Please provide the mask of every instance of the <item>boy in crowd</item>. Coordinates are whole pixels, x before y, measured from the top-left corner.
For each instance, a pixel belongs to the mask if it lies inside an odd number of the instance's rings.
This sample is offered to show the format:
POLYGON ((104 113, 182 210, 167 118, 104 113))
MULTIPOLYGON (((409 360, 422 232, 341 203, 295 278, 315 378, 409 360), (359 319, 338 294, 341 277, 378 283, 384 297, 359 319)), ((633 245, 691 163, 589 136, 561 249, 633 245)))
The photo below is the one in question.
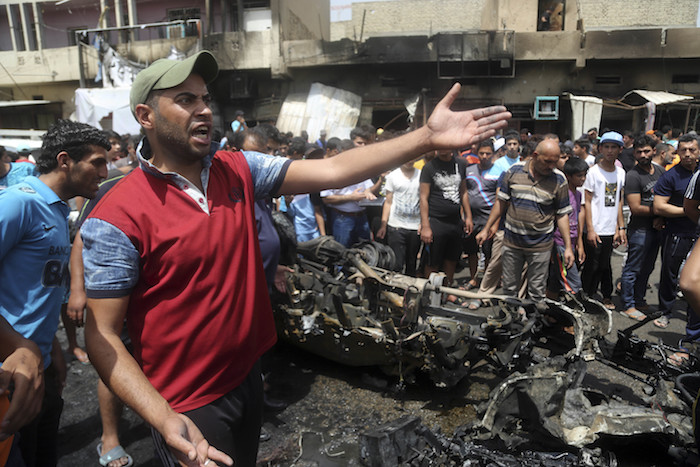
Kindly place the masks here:
MULTIPOLYGON (((585 223, 585 205, 582 205, 582 195, 578 189, 584 185, 589 168, 585 160, 578 157, 570 157, 564 165, 563 171, 566 176, 568 187, 569 201, 573 211, 569 213, 569 233, 571 240, 571 244, 578 256, 579 262, 583 262, 585 258, 583 239, 583 227, 585 223)), ((567 269, 563 261, 565 249, 560 230, 556 230, 554 234, 554 245, 550 262, 550 267, 547 285, 547 298, 557 299, 559 290, 563 288, 566 292, 577 294, 582 290, 582 282, 576 262, 567 269)))
POLYGON ((585 193, 587 239, 585 243, 585 262, 582 273, 583 290, 590 296, 596 293, 599 283, 604 305, 610 309, 616 309, 611 298, 613 290, 612 273, 610 262, 612 251, 617 245, 627 243, 622 208, 622 198, 625 176, 625 170, 615 164, 623 146, 622 136, 618 133, 610 131, 603 134, 599 145, 601 157, 597 164, 590 169, 584 185, 585 193))
POLYGON ((504 140, 505 138, 505 144, 504 146, 506 150, 505 156, 495 160, 493 167, 493 175, 497 178, 504 172, 508 170, 512 165, 520 161, 520 143, 518 131, 512 131, 512 130, 505 133, 504 140))

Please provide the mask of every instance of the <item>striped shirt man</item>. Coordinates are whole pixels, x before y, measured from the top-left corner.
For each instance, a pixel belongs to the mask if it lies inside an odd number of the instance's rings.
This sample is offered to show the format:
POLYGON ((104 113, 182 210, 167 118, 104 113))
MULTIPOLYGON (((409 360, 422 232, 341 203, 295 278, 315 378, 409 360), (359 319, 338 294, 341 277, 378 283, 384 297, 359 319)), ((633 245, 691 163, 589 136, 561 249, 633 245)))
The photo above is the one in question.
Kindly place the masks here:
POLYGON ((536 180, 530 174, 530 160, 514 164, 503 176, 500 181, 500 189, 498 196, 502 200, 510 203, 505 216, 505 227, 504 244, 510 247, 531 251, 545 251, 552 248, 553 236, 556 226, 557 216, 567 215, 572 209, 569 203, 567 183, 565 175, 560 171, 555 169, 551 173, 536 180))

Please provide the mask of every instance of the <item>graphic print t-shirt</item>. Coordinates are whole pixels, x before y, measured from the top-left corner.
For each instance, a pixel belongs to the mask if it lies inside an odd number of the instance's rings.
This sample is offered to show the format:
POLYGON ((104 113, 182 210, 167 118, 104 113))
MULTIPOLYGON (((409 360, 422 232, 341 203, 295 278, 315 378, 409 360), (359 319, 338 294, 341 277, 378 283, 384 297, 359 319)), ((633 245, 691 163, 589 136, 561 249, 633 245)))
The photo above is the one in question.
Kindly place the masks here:
POLYGON ((428 198, 429 212, 429 217, 449 220, 460 219, 460 203, 459 188, 462 181, 466 176, 466 165, 464 161, 453 157, 448 161, 444 161, 438 158, 436 158, 427 163, 423 169, 420 176, 420 183, 430 183, 430 194, 428 198))

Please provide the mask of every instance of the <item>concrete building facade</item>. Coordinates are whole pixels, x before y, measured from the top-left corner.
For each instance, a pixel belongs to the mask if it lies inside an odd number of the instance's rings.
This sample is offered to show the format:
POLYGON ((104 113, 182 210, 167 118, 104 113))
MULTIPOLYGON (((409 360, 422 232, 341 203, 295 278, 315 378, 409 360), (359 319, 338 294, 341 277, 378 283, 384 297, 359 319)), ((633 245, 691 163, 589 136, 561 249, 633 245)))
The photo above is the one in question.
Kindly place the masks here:
MULTIPOLYGON (((405 98, 422 94, 426 112, 454 81, 461 81, 464 91, 457 105, 465 107, 497 103, 508 105, 515 115, 512 125, 538 131, 568 132, 566 93, 597 96, 614 103, 632 89, 661 90, 698 97, 700 93, 700 30, 698 26, 698 0, 641 0, 619 1, 591 0, 403 0, 349 3, 349 20, 330 23, 330 0, 238 0, 232 1, 186 0, 67 0, 49 1, 0 1, 0 101, 41 99, 50 103, 39 105, 20 122, 0 106, 0 127, 42 128, 56 116, 68 116, 73 110, 72 93, 79 86, 93 86, 99 70, 99 54, 92 44, 97 33, 129 61, 145 64, 170 54, 172 47, 187 54, 202 48, 214 51, 222 70, 212 88, 217 102, 217 122, 224 131, 236 108, 245 110, 251 120, 275 120, 284 98, 290 93, 307 91, 313 81, 355 92, 364 98, 360 122, 383 126, 390 122, 397 128, 409 125, 403 116, 405 98), (554 120, 535 120, 532 109, 538 96, 557 96, 561 104, 560 116, 554 120)), ((623 129, 641 126, 644 111, 612 107, 604 109, 602 125, 623 129)), ((698 126, 698 107, 686 105, 662 109, 657 116, 658 124, 698 126)))

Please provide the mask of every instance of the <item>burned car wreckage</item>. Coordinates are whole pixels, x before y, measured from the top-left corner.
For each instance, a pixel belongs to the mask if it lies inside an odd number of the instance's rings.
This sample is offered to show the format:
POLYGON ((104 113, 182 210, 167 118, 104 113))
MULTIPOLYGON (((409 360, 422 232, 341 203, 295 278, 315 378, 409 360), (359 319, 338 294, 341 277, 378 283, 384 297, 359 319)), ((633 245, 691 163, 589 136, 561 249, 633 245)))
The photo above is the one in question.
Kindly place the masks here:
MULTIPOLYGON (((443 285, 444 275, 438 273, 425 280, 393 272, 393 251, 381 244, 369 241, 348 250, 328 236, 295 245, 287 239, 288 263, 295 270, 287 276, 287 294, 275 293, 271 296, 279 338, 310 352, 339 363, 352 366, 376 366, 398 380, 398 386, 414 382, 418 373, 426 375, 437 387, 450 389, 476 369, 487 364, 500 379, 487 401, 477 408, 481 418, 448 440, 444 435, 440 441, 423 426, 412 436, 424 439, 422 445, 442 462, 457 452, 449 465, 460 465, 458 453, 475 440, 499 439, 506 447, 516 449, 531 446, 536 438, 538 445, 565 447, 593 460, 589 465, 615 465, 614 461, 582 452, 602 438, 650 437, 665 446, 677 446, 687 457, 694 454, 686 449, 694 444, 691 412, 699 378, 688 375, 699 361, 691 352, 689 368, 676 368, 666 358, 677 349, 658 343, 654 344, 641 340, 632 333, 640 324, 619 332, 613 342, 611 311, 595 300, 565 294, 560 301, 528 302, 496 295, 486 296, 443 285), (586 376, 594 364, 638 381, 645 391, 626 400, 587 385, 586 376), (444 300, 447 295, 491 300, 493 306, 474 309, 444 300)), ((400 449, 390 430, 362 448, 362 461, 369 465, 420 464, 416 448, 400 449), (372 459, 386 458, 387 451, 396 455, 383 463, 372 459)))

